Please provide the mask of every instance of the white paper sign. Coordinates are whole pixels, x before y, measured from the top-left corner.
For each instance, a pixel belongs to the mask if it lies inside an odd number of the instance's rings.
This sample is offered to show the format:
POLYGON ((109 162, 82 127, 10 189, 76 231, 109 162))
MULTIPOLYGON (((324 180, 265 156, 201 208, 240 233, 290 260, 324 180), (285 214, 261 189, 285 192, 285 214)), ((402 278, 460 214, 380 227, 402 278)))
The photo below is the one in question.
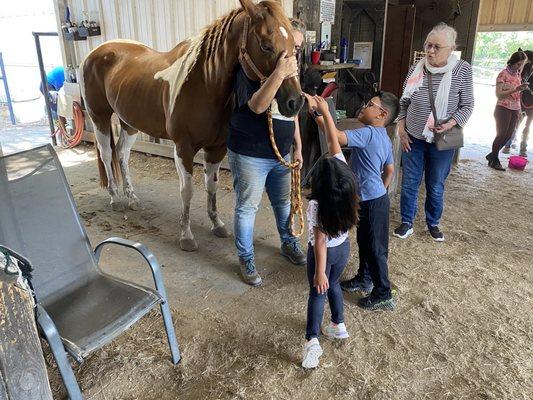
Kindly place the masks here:
POLYGON ((332 24, 334 23, 335 13, 335 0, 320 0, 320 22, 328 22, 332 24))
POLYGON ((373 42, 354 42, 353 47, 353 58, 356 62, 356 68, 363 69, 371 69, 372 61, 372 56, 373 42))

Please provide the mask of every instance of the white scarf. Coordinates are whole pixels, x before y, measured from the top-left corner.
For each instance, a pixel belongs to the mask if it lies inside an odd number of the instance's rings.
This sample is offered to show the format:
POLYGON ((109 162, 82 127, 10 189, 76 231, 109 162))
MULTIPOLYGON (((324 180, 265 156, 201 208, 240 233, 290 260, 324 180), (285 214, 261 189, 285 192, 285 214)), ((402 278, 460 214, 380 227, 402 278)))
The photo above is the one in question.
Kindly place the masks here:
MULTIPOLYGON (((446 66, 440 67, 431 66, 425 57, 421 59, 407 79, 405 90, 402 95, 402 99, 406 98, 410 99, 413 94, 420 89, 423 82, 424 72, 424 66, 431 74, 438 74, 443 73, 444 75, 438 88, 435 100, 435 106, 438 120, 444 120, 447 116, 448 102, 452 79, 452 71, 459 60, 453 53, 448 57, 446 66)), ((428 119, 424 128, 423 135, 429 143, 433 142, 434 134, 432 130, 435 124, 433 113, 430 112, 428 119)))

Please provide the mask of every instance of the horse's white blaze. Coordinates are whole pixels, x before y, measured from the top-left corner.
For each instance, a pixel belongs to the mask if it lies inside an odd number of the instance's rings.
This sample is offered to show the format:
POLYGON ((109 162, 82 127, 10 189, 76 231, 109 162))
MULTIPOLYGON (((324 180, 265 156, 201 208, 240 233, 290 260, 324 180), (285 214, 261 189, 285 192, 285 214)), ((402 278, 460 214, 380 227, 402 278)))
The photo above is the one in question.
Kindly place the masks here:
POLYGON ((137 200, 134 192, 129 169, 129 160, 132 147, 136 139, 138 134, 129 135, 124 129, 121 129, 120 138, 117 145, 118 154, 123 178, 124 188, 125 195, 132 200, 137 200))
POLYGON ((288 33, 286 29, 284 28, 286 27, 280 26, 279 29, 282 35, 285 39, 288 39, 288 33))
POLYGON ((206 189, 208 193, 208 212, 212 220, 213 228, 217 228, 225 225, 220 219, 216 210, 215 196, 217 191, 218 185, 218 180, 219 170, 221 163, 216 163, 214 164, 204 161, 204 169, 205 173, 204 176, 206 189))
POLYGON ((186 170, 182 160, 177 154, 176 146, 174 149, 174 159, 180 182, 180 191, 182 203, 182 207, 181 232, 181 239, 195 239, 190 228, 190 215, 189 217, 190 204, 192 197, 192 175, 186 170))

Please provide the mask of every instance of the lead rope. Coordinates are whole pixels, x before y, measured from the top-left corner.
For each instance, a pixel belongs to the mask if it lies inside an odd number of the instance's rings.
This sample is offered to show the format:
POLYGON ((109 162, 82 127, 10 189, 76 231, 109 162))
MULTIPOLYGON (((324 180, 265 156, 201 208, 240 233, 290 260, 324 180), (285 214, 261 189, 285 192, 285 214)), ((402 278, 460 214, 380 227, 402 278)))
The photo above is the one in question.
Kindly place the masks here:
POLYGON ((289 162, 284 159, 280 153, 275 141, 271 109, 269 105, 267 112, 267 117, 270 142, 274 151, 274 152, 280 163, 291 170, 291 187, 290 200, 291 204, 290 211, 290 227, 292 235, 296 237, 300 237, 304 231, 305 225, 303 217, 303 205, 301 193, 301 172, 299 166, 300 162, 297 160, 293 162, 289 162), (295 230, 296 220, 296 216, 298 216, 299 222, 299 227, 298 231, 295 230))

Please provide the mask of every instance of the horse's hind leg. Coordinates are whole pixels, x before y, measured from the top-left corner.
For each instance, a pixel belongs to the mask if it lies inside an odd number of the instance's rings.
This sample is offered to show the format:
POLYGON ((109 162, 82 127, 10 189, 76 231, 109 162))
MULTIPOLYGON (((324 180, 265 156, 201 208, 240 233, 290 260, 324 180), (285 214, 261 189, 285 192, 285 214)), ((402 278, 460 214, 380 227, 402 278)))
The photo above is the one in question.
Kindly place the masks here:
POLYGON ((110 203, 113 210, 119 211, 123 209, 123 205, 120 200, 115 176, 116 170, 113 166, 114 139, 112 138, 111 121, 111 115, 107 115, 100 117, 91 114, 91 117, 95 131, 95 137, 97 146, 99 153, 99 164, 101 169, 102 164, 105 171, 105 178, 103 175, 101 170, 101 182, 103 186, 106 186, 111 197, 110 203))
POLYGON ((198 246, 190 228, 190 205, 193 193, 192 178, 193 159, 194 155, 193 150, 187 146, 178 148, 175 144, 174 151, 174 158, 177 171, 179 176, 180 188, 180 192, 182 203, 182 209, 180 219, 180 248, 185 251, 193 251, 197 250, 198 246))
POLYGON ((533 109, 531 109, 526 111, 526 121, 525 126, 523 130, 521 138, 520 151, 520 155, 527 157, 527 145, 529 137, 530 130, 530 126, 533 119, 533 109))
POLYGON ((117 144, 117 149, 122 176, 124 193, 127 198, 129 209, 136 210, 140 207, 140 202, 137 196, 135 195, 131 179, 131 176, 129 168, 129 159, 132 147, 138 135, 138 130, 135 129, 127 125, 121 121, 121 130, 119 140, 117 144))
POLYGON ((219 219, 216 202, 216 195, 218 187, 220 164, 226 153, 226 147, 220 147, 222 148, 210 149, 205 149, 204 162, 204 175, 207 194, 207 211, 212 223, 212 232, 215 236, 223 238, 230 237, 224 223, 219 219))

